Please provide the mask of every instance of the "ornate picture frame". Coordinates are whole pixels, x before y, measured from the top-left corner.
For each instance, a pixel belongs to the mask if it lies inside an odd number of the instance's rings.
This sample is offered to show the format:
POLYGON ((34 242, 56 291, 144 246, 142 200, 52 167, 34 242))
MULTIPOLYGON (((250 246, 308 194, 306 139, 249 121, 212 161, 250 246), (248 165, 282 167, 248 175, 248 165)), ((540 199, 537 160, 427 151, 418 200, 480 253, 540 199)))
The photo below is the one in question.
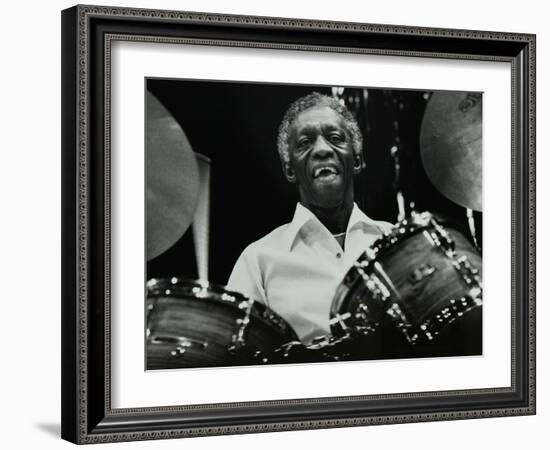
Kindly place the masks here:
POLYGON ((322 428, 535 414, 535 35, 525 34, 427 28, 211 14, 78 5, 62 13, 62 438, 79 444, 90 443, 322 428), (133 42, 269 49, 329 53, 498 62, 509 64, 511 73, 511 211, 502 215, 511 220, 511 356, 510 385, 472 389, 286 399, 128 408, 114 408, 112 401, 112 372, 111 335, 116 324, 111 322, 112 303, 111 276, 111 184, 115 175, 111 170, 111 49, 114 42, 133 42))

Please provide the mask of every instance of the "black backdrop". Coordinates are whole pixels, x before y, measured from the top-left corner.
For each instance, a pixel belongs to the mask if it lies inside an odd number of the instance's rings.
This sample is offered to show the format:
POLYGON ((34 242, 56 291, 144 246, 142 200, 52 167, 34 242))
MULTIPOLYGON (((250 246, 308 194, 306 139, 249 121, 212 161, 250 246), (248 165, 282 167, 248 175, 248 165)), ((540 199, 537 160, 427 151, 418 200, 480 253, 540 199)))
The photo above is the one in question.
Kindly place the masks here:
MULTIPOLYGON (((322 86, 246 83, 186 80, 147 79, 146 86, 164 105, 182 127, 195 151, 211 158, 211 191, 209 281, 225 285, 236 259, 246 246, 279 226, 291 220, 298 198, 295 186, 288 183, 283 175, 276 147, 277 130, 284 114, 292 101, 313 91, 331 95, 331 87, 322 86)), ((395 144, 399 148, 400 184, 408 206, 413 201, 417 210, 427 210, 444 216, 465 227, 465 209, 444 198, 432 185, 424 172, 419 155, 419 135, 424 110, 431 93, 426 91, 345 87, 343 96, 350 108, 355 114, 363 133, 366 168, 356 180, 356 201, 366 214, 375 219, 395 222, 397 215, 395 188, 395 166, 390 150, 395 144)), ((191 227, 173 247, 147 264, 147 278, 181 276, 194 279, 198 278, 191 227)), ((476 226, 481 230, 481 214, 476 214, 476 226)), ((481 231, 477 236, 481 245, 481 231)))

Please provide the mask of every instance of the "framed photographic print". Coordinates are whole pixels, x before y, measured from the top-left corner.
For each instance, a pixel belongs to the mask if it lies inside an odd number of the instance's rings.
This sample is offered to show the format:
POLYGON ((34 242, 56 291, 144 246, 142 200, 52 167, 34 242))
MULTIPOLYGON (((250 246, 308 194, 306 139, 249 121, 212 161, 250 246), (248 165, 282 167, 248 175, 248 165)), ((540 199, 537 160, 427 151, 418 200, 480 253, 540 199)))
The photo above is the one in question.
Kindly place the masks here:
POLYGON ((534 35, 87 6, 76 6, 62 12, 63 156, 62 437, 73 442, 84 443, 517 415, 535 414, 535 39, 534 35))

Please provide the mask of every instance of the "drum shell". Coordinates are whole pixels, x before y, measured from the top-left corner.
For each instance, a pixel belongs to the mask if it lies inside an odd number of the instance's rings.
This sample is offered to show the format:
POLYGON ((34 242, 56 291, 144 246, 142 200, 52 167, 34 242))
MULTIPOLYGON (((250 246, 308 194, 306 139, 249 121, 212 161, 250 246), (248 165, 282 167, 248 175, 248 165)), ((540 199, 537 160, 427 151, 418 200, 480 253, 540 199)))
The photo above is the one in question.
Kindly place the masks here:
POLYGON ((461 312, 452 320, 444 321, 437 335, 427 339, 420 327, 425 324, 434 323, 441 316, 440 312, 454 301, 459 301, 481 291, 481 274, 482 262, 480 254, 460 230, 449 225, 443 231, 448 241, 442 244, 433 238, 434 227, 430 225, 409 229, 396 227, 390 237, 386 237, 379 242, 375 259, 369 258, 365 253, 348 273, 339 287, 334 300, 332 313, 333 317, 348 317, 344 323, 332 320, 332 330, 335 335, 354 333, 360 336, 357 340, 357 359, 369 359, 426 356, 476 355, 482 353, 482 306, 478 304, 461 312), (382 302, 374 294, 365 281, 365 276, 372 275, 383 282, 389 293, 389 298, 382 302), (463 271, 456 269, 457 262, 462 256, 476 276, 465 276, 463 271), (403 312, 407 320, 402 321, 386 313, 393 304, 403 312), (421 337, 412 345, 408 338, 415 335, 421 337), (403 323, 408 323, 410 328, 403 327, 403 323))
MULTIPOLYGON (((411 321, 418 324, 422 323, 429 318, 451 299, 458 299, 465 295, 469 288, 453 264, 453 260, 445 256, 440 248, 433 246, 424 232, 418 232, 400 241, 377 257, 377 259, 399 293, 411 321), (414 274, 422 267, 427 267, 435 269, 431 274, 417 281, 414 274)), ((454 244, 454 250, 458 256, 466 256, 469 263, 477 272, 480 278, 482 269, 481 258, 479 254, 461 232, 447 227, 446 231, 450 234, 454 244)))
POLYGON ((193 295, 189 289, 170 289, 170 295, 162 295, 160 290, 150 294, 147 299, 147 335, 146 339, 147 369, 168 369, 175 368, 235 366, 261 363, 262 356, 271 352, 285 343, 297 338, 292 330, 284 321, 265 306, 241 296, 210 293, 204 297, 193 295), (238 333, 242 333, 241 340, 238 333))

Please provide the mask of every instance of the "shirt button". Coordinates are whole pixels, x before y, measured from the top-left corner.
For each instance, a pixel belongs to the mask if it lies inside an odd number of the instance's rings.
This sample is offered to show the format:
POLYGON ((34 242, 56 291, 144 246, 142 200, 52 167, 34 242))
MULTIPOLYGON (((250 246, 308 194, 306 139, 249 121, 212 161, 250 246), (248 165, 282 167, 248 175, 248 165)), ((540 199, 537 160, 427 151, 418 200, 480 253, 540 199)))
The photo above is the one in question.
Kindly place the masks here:
POLYGON ((342 253, 338 252, 336 255, 336 256, 339 260, 342 256, 342 253))

